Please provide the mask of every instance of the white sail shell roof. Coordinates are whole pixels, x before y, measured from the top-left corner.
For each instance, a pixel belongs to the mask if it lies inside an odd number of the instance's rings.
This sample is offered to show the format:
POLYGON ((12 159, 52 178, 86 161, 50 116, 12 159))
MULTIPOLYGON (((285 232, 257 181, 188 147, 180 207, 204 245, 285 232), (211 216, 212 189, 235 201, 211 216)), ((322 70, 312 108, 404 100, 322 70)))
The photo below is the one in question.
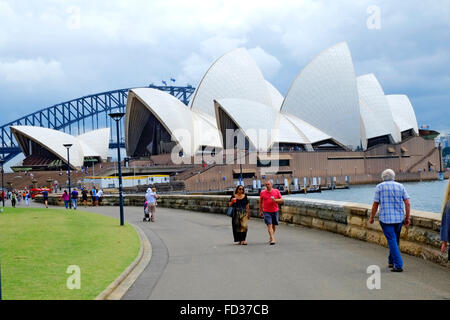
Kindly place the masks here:
POLYGON ((190 105, 193 110, 197 110, 215 117, 214 100, 233 98, 234 99, 242 99, 254 101, 266 105, 272 105, 272 99, 268 89, 267 84, 259 68, 254 60, 245 48, 240 48, 227 53, 216 61, 205 74, 193 95, 190 105))
MULTIPOLYGON (((399 143, 401 140, 401 136, 400 132, 396 126, 393 117, 390 106, 381 86, 376 78, 373 74, 369 74, 357 77, 357 84, 358 88, 361 112, 361 117, 364 123, 365 132, 364 135, 365 139, 368 139, 385 135, 391 135, 394 143, 399 143)), ((362 145, 365 145, 364 140, 362 145)))
POLYGON ((81 135, 77 136, 77 138, 83 146, 84 157, 99 157, 103 160, 107 160, 109 152, 110 131, 109 127, 97 130, 91 131, 81 135))
POLYGON ((388 102, 394 121, 401 132, 408 130, 413 129, 416 134, 419 134, 417 121, 415 113, 412 105, 409 99, 406 95, 385 95, 388 102))
POLYGON ((301 130, 296 126, 295 126, 293 122, 289 120, 289 115, 282 113, 278 113, 278 117, 276 127, 279 133, 278 140, 279 143, 283 143, 306 144, 310 144, 311 142, 301 130))
POLYGON ((369 139, 389 134, 393 143, 401 142, 401 131, 412 129, 418 133, 417 121, 409 99, 403 95, 385 96, 381 86, 373 74, 366 75, 356 78, 350 51, 346 43, 342 42, 322 52, 304 68, 293 82, 285 98, 280 93, 272 84, 265 80, 258 66, 246 49, 242 48, 236 49, 222 56, 213 63, 201 80, 193 95, 188 108, 173 96, 154 89, 145 88, 131 90, 129 95, 125 128, 127 143, 127 150, 129 154, 134 151, 150 114, 154 114, 172 136, 173 141, 178 142, 186 153, 194 154, 203 146, 224 147, 219 127, 220 123, 217 114, 220 107, 244 132, 261 129, 278 131, 278 137, 273 136, 270 141, 263 145, 248 135, 250 142, 261 150, 266 150, 277 142, 310 145, 329 140, 333 140, 336 144, 353 149, 361 145, 365 150, 369 139), (190 139, 179 139, 173 132, 183 130, 192 134, 190 139), (138 108, 133 105, 133 99, 138 99, 143 103, 138 108))
POLYGON ((327 140, 332 139, 332 137, 302 120, 290 114, 279 112, 271 106, 261 104, 251 101, 240 99, 222 99, 216 102, 216 113, 218 114, 218 108, 222 108, 225 112, 236 124, 241 129, 252 144, 256 149, 264 152, 268 151, 276 143, 288 143, 308 145, 327 140), (265 140, 263 135, 268 136, 265 140), (257 139, 262 137, 264 139, 257 139))
POLYGON ((268 81, 266 80, 267 87, 271 98, 271 105, 278 111, 280 110, 284 100, 284 98, 280 92, 268 81))
MULTIPOLYGON (((276 134, 277 133, 272 131, 275 127, 278 112, 271 106, 253 101, 242 99, 221 99, 216 101, 216 114, 218 114, 218 108, 222 108, 225 112, 244 133, 256 150, 267 151, 277 138, 272 135, 272 133, 276 134)), ((215 118, 219 120, 218 116, 215 118)))
POLYGON ((354 69, 350 51, 347 44, 343 42, 331 47, 320 54, 302 70, 293 83, 286 96, 281 110, 299 118, 324 132, 346 146, 357 147, 360 143, 360 122, 358 96, 354 69))
POLYGON ((172 136, 172 141, 176 141, 181 147, 186 155, 192 155, 192 144, 188 136, 193 134, 193 125, 190 111, 180 100, 169 94, 159 90, 151 88, 139 88, 130 90, 127 104, 127 108, 125 124, 125 128, 127 143, 127 150, 128 154, 133 153, 144 128, 149 118, 149 112, 155 116, 158 120, 172 136), (134 110, 133 99, 138 99, 144 105, 146 109, 141 108, 134 110))
POLYGON ((327 140, 332 139, 332 137, 303 120, 291 114, 285 113, 281 114, 290 122, 291 122, 300 133, 300 134, 306 138, 305 144, 312 144, 323 141, 327 140))
POLYGON ((171 135, 173 141, 180 145, 185 155, 189 156, 193 155, 201 146, 222 147, 220 135, 214 122, 210 116, 195 111, 190 109, 179 100, 173 96, 165 92, 156 89, 148 88, 130 89, 127 105, 127 109, 125 125, 125 132, 127 144, 127 154, 133 154, 143 130, 149 118, 149 113, 153 114, 171 135), (134 102, 135 98, 139 100, 145 108, 135 106, 134 102))
POLYGON ((107 151, 105 154, 104 150, 109 148, 109 129, 105 129, 95 130, 78 137, 73 136, 60 131, 47 128, 31 126, 11 126, 12 131, 20 145, 22 151, 28 150, 28 146, 21 145, 19 137, 22 136, 40 145, 47 150, 63 161, 67 161, 67 150, 64 146, 64 144, 73 144, 69 151, 70 153, 70 165, 74 168, 83 166, 85 157, 99 157, 103 160, 106 160, 107 156, 107 151), (90 136, 97 139, 94 143, 85 139, 90 136))
POLYGON ((198 151, 201 147, 206 146, 212 148, 223 148, 222 142, 215 118, 201 112, 192 110, 192 114, 194 133, 194 152, 198 151))

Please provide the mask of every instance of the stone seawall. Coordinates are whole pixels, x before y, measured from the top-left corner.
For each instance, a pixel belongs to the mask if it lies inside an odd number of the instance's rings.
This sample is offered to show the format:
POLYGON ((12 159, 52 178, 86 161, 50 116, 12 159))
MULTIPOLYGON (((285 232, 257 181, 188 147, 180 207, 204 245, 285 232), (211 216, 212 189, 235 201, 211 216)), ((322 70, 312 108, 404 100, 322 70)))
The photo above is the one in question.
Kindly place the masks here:
MULTIPOLYGON (((335 233, 387 247, 387 243, 376 216, 375 224, 370 225, 368 221, 370 214, 371 206, 355 203, 307 199, 288 199, 280 208, 280 220, 285 223, 299 225, 306 227, 318 229, 335 233)), ((412 210, 411 215, 411 227, 402 229, 400 245, 400 250, 405 253, 423 258, 448 267, 447 255, 440 252, 440 215, 435 213, 412 210)), ((157 201, 160 207, 188 210, 221 214, 225 214, 228 206, 229 196, 187 195, 164 195, 157 201)), ((124 195, 124 206, 143 206, 144 195, 124 195)), ((252 217, 258 217, 259 197, 249 197, 252 217)), ((119 200, 117 195, 105 195, 103 205, 119 206, 119 200)), ((55 205, 63 205, 58 196, 49 196, 49 203, 55 205)), ((42 202, 42 196, 37 196, 35 201, 42 202)))

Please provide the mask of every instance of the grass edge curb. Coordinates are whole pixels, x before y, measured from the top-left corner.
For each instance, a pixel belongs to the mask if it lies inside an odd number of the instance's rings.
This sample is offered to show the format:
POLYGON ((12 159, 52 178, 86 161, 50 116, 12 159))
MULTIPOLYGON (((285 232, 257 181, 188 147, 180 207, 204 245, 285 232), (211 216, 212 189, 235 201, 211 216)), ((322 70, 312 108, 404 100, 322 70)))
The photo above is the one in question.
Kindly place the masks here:
POLYGON ((152 247, 150 242, 140 227, 131 223, 130 224, 138 234, 140 241, 141 246, 138 255, 134 261, 123 271, 121 275, 114 280, 106 289, 97 296, 94 300, 120 300, 134 283, 138 277, 143 271, 150 261, 152 256, 152 247))

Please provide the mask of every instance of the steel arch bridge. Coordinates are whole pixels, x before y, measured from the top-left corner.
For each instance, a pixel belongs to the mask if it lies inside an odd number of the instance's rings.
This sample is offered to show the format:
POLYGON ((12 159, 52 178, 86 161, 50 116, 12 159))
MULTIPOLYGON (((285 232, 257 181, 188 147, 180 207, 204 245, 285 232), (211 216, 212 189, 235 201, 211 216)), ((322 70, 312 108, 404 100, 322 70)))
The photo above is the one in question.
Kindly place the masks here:
MULTIPOLYGON (((17 155, 22 153, 10 129, 10 126, 21 125, 39 126, 66 132, 66 133, 79 135, 89 131, 105 127, 112 128, 113 124, 108 114, 112 112, 125 112, 128 94, 132 88, 104 92, 82 97, 58 104, 35 112, 8 123, 4 125, 0 126, 0 153, 3 159, 7 162, 17 155)), ((152 84, 147 87, 152 88, 167 92, 176 97, 187 105, 191 97, 195 90, 195 88, 189 85, 185 87, 173 86, 156 86, 152 84)), ((123 135, 124 129, 122 120, 120 125, 121 147, 125 146, 125 140, 123 135)), ((110 148, 118 147, 115 141, 115 134, 111 134, 110 148)))

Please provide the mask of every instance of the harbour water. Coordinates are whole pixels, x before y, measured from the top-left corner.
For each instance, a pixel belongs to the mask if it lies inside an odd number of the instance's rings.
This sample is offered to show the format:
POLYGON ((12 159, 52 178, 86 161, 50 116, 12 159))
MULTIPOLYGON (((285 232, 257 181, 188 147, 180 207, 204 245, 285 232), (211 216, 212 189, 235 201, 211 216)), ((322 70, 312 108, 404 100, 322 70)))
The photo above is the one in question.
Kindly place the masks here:
MULTIPOLYGON (((410 182, 406 183, 403 183, 411 199, 411 208, 416 210, 427 211, 436 213, 440 213, 443 203, 444 193, 448 183, 448 179, 443 181, 410 182)), ((373 203, 374 190, 376 185, 353 185, 348 189, 344 189, 329 191, 323 191, 320 193, 302 194, 298 194, 286 196, 286 198, 303 198, 329 200, 362 203, 369 204, 373 203)))

